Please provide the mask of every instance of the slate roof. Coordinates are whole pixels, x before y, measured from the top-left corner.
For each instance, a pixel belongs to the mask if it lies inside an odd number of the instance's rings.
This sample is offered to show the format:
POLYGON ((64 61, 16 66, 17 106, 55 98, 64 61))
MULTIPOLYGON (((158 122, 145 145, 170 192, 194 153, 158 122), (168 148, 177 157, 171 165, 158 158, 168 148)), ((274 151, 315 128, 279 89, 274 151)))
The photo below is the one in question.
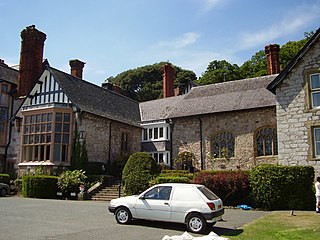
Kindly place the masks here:
POLYGON ((105 117, 109 119, 132 125, 139 126, 140 119, 139 108, 139 103, 122 95, 116 93, 93 84, 79 78, 63 72, 53 68, 49 66, 45 67, 53 76, 60 85, 66 95, 69 97, 70 101, 82 110, 86 112, 105 117))
POLYGON ((19 73, 19 71, 10 67, 0 64, 0 80, 1 80, 12 83, 17 85, 18 81, 19 73))
POLYGON ((266 88, 275 94, 275 91, 277 87, 283 80, 287 75, 294 67, 303 57, 308 51, 316 42, 320 37, 320 28, 318 28, 318 30, 316 32, 309 40, 300 50, 296 55, 281 72, 266 88))
POLYGON ((140 103, 140 108, 142 121, 149 121, 170 118, 174 118, 224 112, 250 109, 275 106, 276 102, 275 96, 269 91, 266 88, 269 83, 274 80, 277 75, 268 75, 268 76, 232 81, 221 83, 195 87, 187 94, 180 96, 140 103))

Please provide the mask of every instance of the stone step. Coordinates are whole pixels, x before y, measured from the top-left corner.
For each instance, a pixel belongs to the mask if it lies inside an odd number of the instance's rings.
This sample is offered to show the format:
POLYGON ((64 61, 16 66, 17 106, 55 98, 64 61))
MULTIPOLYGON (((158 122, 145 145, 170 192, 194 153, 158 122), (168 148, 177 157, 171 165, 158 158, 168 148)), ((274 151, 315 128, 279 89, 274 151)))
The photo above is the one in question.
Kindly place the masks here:
MULTIPOLYGON (((119 186, 117 185, 112 185, 114 186, 109 186, 104 188, 100 190, 91 197, 92 200, 97 201, 109 201, 111 200, 119 197, 119 186)), ((122 189, 121 192, 121 196, 123 196, 124 195, 122 189)))

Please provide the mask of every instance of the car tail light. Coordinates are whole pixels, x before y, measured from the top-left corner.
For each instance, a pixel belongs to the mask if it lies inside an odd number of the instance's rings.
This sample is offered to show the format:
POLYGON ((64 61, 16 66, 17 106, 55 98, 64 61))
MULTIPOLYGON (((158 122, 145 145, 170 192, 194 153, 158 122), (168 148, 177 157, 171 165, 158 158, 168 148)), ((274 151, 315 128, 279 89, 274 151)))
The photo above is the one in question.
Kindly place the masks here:
POLYGON ((208 202, 207 204, 211 210, 215 210, 215 204, 211 202, 208 202))

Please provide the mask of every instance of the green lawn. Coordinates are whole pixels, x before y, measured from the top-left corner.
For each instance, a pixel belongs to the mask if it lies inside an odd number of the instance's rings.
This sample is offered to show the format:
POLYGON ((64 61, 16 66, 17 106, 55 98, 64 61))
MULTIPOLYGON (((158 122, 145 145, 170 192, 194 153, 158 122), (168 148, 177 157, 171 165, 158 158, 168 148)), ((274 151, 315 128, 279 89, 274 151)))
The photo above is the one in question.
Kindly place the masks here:
POLYGON ((234 236, 223 236, 231 239, 242 240, 281 240, 313 240, 320 239, 320 215, 314 212, 296 211, 291 216, 291 211, 278 211, 265 216, 250 223, 244 226, 240 230, 238 235, 234 236))

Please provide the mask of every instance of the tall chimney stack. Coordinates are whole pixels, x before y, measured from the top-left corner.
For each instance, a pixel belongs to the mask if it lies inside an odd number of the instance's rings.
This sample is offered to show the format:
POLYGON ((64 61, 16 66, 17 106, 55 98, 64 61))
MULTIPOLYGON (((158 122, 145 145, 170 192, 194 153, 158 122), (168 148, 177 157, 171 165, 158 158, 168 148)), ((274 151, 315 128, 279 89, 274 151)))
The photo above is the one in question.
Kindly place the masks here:
POLYGON ((83 70, 85 63, 77 59, 73 59, 75 60, 71 60, 70 59, 69 64, 71 68, 71 75, 73 75, 74 76, 82 79, 83 74, 83 70))
POLYGON ((280 65, 279 56, 280 46, 277 44, 271 44, 267 46, 265 46, 265 53, 267 57, 268 71, 268 73, 269 75, 276 74, 280 73, 280 65))
POLYGON ((172 65, 168 63, 169 64, 165 64, 162 69, 163 83, 163 97, 165 98, 175 96, 174 91, 174 86, 175 70, 172 65))
POLYGON ((20 61, 19 70, 18 91, 17 96, 26 96, 32 89, 38 80, 41 75, 43 70, 42 65, 44 45, 44 41, 46 40, 46 34, 36 29, 34 25, 26 27, 21 33, 21 40, 22 38, 21 44, 20 61))

